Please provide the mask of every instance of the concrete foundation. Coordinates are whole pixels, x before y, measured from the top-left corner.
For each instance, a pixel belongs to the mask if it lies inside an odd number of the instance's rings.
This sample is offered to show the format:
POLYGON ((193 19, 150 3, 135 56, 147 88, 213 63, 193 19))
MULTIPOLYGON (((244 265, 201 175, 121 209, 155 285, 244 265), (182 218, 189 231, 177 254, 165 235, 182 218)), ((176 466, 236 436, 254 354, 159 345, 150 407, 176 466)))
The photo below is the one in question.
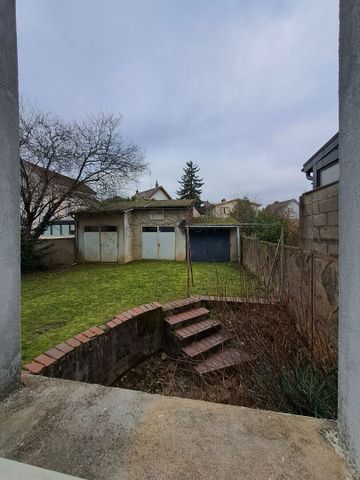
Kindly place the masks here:
POLYGON ((20 333, 19 310, 19 284, 20 280, 19 259, 20 252, 19 197, 19 151, 17 57, 15 8, 15 0, 1 0, 0 5, 0 70, 1 74, 0 87, 0 166, 1 170, 0 181, 0 321, 0 398, 16 387, 18 383, 20 370, 20 333))
POLYGON ((272 479, 301 480, 346 480, 351 478, 344 461, 338 456, 325 436, 336 436, 333 422, 219 404, 149 394, 70 381, 31 376, 25 379, 25 386, 0 404, 0 456, 88 479, 165 480, 220 480, 267 480, 272 479))

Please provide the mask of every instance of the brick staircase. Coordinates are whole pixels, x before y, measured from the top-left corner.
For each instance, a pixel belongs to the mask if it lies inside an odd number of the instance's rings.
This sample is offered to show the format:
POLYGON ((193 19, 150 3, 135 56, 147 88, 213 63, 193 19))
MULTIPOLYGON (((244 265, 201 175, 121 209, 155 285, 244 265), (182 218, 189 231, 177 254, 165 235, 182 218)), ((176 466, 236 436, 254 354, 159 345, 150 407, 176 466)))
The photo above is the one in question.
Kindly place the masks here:
POLYGON ((190 361, 195 372, 201 375, 221 370, 248 362, 252 360, 251 356, 244 352, 239 351, 226 345, 231 338, 230 333, 225 329, 220 321, 216 319, 210 318, 210 311, 203 307, 200 300, 191 298, 167 304, 165 311, 166 316, 165 321, 169 340, 172 345, 172 354, 181 355, 186 359, 190 361))

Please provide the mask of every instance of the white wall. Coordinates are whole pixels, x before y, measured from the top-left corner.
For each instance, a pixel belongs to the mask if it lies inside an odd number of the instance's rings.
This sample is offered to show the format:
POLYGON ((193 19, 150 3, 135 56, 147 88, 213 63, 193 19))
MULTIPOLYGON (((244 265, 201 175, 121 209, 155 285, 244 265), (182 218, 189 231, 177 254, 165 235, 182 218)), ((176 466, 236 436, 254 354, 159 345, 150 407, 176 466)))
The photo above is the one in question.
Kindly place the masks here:
POLYGON ((167 200, 170 198, 161 190, 159 190, 155 192, 156 193, 152 195, 151 199, 160 200, 167 200))
POLYGON ((340 268, 340 296, 339 331, 339 425, 342 438, 349 447, 360 471, 360 307, 360 154, 360 0, 340 0, 340 75, 339 102, 340 106, 339 117, 340 122, 339 139, 340 173, 339 191, 340 197, 339 214, 340 236, 339 250, 340 268))
POLYGON ((0 282, 0 398, 18 385, 20 374, 20 331, 19 308, 19 292, 20 274, 19 267, 20 245, 19 233, 20 229, 19 218, 20 205, 19 192, 19 160, 18 141, 19 137, 18 126, 18 92, 15 0, 0 0, 0 7, 0 157, 1 167, 0 182, 0 282))

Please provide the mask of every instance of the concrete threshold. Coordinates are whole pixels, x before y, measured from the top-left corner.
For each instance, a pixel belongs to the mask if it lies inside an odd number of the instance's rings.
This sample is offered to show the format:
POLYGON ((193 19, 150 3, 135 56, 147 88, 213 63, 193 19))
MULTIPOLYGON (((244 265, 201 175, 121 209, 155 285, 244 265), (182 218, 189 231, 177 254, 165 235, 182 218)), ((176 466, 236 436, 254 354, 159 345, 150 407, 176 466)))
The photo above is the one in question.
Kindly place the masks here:
POLYGON ((168 397, 115 388, 36 376, 25 376, 24 386, 0 403, 0 456, 21 462, 86 479, 168 480, 240 480, 347 480, 351 478, 345 463, 325 437, 336 435, 336 422, 173 397, 168 397))

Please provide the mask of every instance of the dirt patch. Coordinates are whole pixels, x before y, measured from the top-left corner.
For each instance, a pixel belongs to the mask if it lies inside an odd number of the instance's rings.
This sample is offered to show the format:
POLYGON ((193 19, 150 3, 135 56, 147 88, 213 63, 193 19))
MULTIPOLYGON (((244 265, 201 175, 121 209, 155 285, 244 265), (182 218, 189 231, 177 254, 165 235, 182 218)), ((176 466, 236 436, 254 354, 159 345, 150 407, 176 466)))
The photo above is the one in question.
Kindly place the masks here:
POLYGON ((269 407, 265 399, 259 399, 254 393, 258 379, 256 374, 263 364, 265 360, 280 369, 285 368, 294 351, 298 352, 306 349, 294 327, 293 320, 285 309, 279 306, 245 305, 239 310, 233 311, 225 305, 212 312, 212 316, 221 320, 225 326, 232 334, 232 339, 228 345, 255 356, 256 360, 247 365, 200 377, 192 369, 192 363, 181 358, 171 358, 165 352, 161 352, 149 358, 117 380, 113 386, 144 391, 150 393, 155 393, 229 404, 253 407, 258 406, 264 408, 269 407))
POLYGON ((192 371, 190 364, 180 359, 169 358, 165 352, 161 352, 149 358, 117 380, 113 386, 144 391, 150 393, 154 393, 208 401, 238 405, 254 406, 254 402, 252 398, 247 399, 247 390, 244 382, 240 375, 235 371, 224 371, 219 382, 219 375, 215 375, 206 377, 201 377, 192 371))

